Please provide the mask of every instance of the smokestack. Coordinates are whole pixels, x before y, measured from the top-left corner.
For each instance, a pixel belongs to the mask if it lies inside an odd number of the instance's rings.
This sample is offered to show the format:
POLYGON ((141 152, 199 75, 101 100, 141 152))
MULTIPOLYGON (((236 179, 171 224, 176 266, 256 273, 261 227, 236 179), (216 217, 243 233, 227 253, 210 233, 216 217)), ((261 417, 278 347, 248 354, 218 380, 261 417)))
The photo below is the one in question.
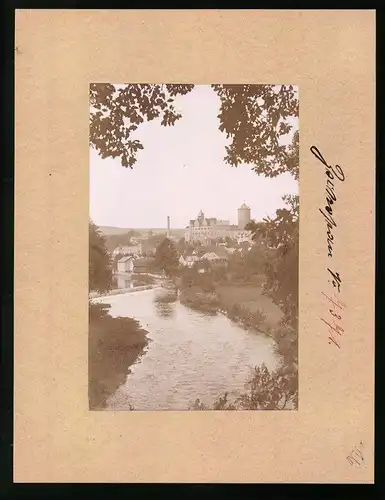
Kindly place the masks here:
POLYGON ((167 238, 170 238, 170 216, 167 216, 167 238))

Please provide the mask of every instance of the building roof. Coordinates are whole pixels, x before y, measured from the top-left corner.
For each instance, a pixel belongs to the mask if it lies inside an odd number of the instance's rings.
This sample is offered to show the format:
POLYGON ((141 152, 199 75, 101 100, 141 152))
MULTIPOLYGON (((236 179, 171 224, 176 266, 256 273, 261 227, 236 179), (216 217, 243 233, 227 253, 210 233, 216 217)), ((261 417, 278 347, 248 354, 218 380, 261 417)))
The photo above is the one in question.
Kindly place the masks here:
POLYGON ((196 219, 190 219, 190 226, 186 226, 186 228, 188 228, 192 225, 194 225, 197 221, 198 223, 198 225, 201 226, 205 225, 206 222, 207 226, 215 226, 217 223, 217 218, 213 217, 205 217, 204 215, 200 216, 198 214, 198 218, 196 219))
POLYGON ((133 244, 131 245, 119 245, 116 247, 115 247, 114 251, 118 252, 119 251, 127 251, 129 249, 136 248, 140 248, 141 246, 141 244, 133 244))
POLYGON ((126 262, 130 260, 133 260, 132 257, 128 256, 125 256, 118 260, 118 263, 122 263, 126 262))
POLYGON ((245 209, 250 210, 250 206, 249 208, 245 203, 243 203, 240 208, 241 209, 245 209))
POLYGON ((184 258, 189 257, 195 255, 196 255, 195 249, 187 249, 183 254, 183 256, 184 258))
POLYGON ((219 256, 217 252, 207 252, 202 256, 202 260, 206 259, 209 260, 221 260, 225 258, 227 259, 227 255, 225 256, 219 256))
POLYGON ((144 258, 142 259, 138 259, 134 260, 134 264, 136 267, 139 266, 146 266, 151 265, 154 261, 154 259, 144 258))
POLYGON ((207 245, 209 246, 205 246, 202 251, 204 253, 202 254, 209 253, 215 253, 219 257, 223 258, 227 258, 228 257, 228 253, 225 247, 221 246, 211 245, 207 245))

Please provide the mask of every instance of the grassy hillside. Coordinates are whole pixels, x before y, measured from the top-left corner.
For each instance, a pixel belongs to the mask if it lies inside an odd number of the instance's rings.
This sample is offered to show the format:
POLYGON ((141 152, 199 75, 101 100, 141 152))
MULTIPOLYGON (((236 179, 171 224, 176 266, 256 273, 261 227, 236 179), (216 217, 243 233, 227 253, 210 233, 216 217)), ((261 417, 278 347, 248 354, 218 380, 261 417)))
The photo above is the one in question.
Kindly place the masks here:
POLYGON ((113 235, 119 235, 127 233, 132 229, 128 228, 121 228, 106 226, 99 226, 99 228, 102 234, 106 236, 113 235))

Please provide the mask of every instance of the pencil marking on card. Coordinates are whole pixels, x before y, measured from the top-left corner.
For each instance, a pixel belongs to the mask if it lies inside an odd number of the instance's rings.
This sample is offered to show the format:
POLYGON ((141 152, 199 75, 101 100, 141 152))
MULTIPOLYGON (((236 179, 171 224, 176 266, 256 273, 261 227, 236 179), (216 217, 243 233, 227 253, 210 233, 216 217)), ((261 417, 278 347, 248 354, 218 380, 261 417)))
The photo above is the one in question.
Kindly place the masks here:
POLYGON ((363 442, 361 441, 358 446, 354 446, 346 458, 350 465, 354 467, 359 467, 366 466, 363 451, 363 442))

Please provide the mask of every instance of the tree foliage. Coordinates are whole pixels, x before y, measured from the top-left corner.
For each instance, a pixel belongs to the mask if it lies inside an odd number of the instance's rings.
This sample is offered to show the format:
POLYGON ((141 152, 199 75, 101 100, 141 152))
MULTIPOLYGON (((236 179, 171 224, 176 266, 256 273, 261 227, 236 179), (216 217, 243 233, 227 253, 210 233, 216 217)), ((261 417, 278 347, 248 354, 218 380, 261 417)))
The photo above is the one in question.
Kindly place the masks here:
POLYGON ((155 254, 154 267, 163 270, 167 276, 172 276, 176 274, 179 265, 178 256, 177 250, 175 245, 169 238, 164 238, 157 248, 155 254))
POLYGON ((183 237, 181 238, 180 238, 177 244, 177 249, 180 254, 182 254, 186 251, 188 247, 188 243, 186 241, 184 237, 183 237))
POLYGON ((89 223, 89 287, 90 291, 96 291, 100 293, 103 293, 107 291, 111 288, 112 280, 112 268, 110 258, 105 243, 105 239, 101 234, 97 226, 91 221, 89 223))
MULTIPOLYGON (((298 96, 292 85, 211 85, 212 89, 220 97, 219 130, 225 133, 230 142, 226 147, 225 162, 230 165, 251 164, 254 172, 271 178, 287 171, 298 179, 298 166, 299 139, 298 132, 294 133, 292 143, 284 145, 282 141, 291 131, 290 117, 298 117, 298 96)), ((194 85, 154 84, 125 84, 120 86, 101 83, 90 85, 90 143, 98 152, 102 158, 120 158, 122 166, 132 168, 137 160, 137 153, 143 148, 143 144, 133 137, 142 122, 159 119, 162 126, 172 126, 182 117, 175 108, 174 101, 177 96, 186 94, 193 90, 194 85)))
POLYGON ((276 371, 270 372, 264 363, 254 368, 250 377, 246 384, 246 392, 243 393, 232 402, 229 401, 227 392, 213 403, 212 408, 206 405, 198 399, 194 403, 191 407, 192 410, 273 410, 296 409, 298 405, 297 380, 295 373, 291 370, 284 367, 279 367, 276 371))
POLYGON ((274 218, 266 217, 263 222, 250 222, 247 228, 253 232, 253 239, 257 241, 263 239, 269 246, 269 256, 264 266, 264 271, 266 278, 265 291, 280 308, 284 312, 286 322, 296 328, 298 313, 298 284, 299 262, 299 196, 287 195, 282 198, 287 203, 287 208, 278 209, 274 218))
POLYGON ((126 84, 121 86, 103 83, 95 83, 90 85, 90 143, 98 152, 102 158, 119 158, 123 167, 133 167, 137 160, 136 156, 138 151, 144 148, 141 142, 133 137, 135 132, 141 123, 159 118, 162 126, 172 126, 182 116, 175 110, 174 101, 176 96, 185 94, 191 91, 195 85, 126 84))
POLYGON ((278 388, 288 394, 294 408, 298 406, 298 301, 299 257, 299 196, 288 195, 283 198, 288 208, 277 209, 275 217, 266 219, 261 223, 250 222, 248 228, 253 231, 253 240, 263 239, 269 245, 270 255, 265 264, 264 271, 266 277, 265 292, 280 308, 284 314, 282 322, 271 332, 276 344, 278 353, 283 357, 284 373, 279 380, 278 388))
POLYGON ((234 252, 229 258, 228 267, 228 271, 231 275, 232 279, 238 281, 246 283, 259 282, 260 278, 264 271, 264 267, 268 257, 268 251, 263 245, 257 242, 248 250, 245 249, 241 252, 234 252))
POLYGON ((270 373, 266 366, 262 365, 254 368, 253 374, 247 384, 249 390, 239 398, 239 402, 242 409, 251 410, 282 410, 288 408, 289 404, 296 408, 297 404, 296 400, 297 396, 297 379, 293 371, 286 368, 279 368, 276 372, 270 373))
POLYGON ((221 105, 218 117, 220 121, 219 129, 224 132, 231 142, 226 148, 225 162, 232 166, 237 166, 245 163, 253 165, 252 169, 259 174, 269 177, 275 177, 283 173, 288 172, 298 179, 298 134, 294 134, 293 140, 290 145, 285 145, 282 140, 292 129, 289 118, 298 116, 298 98, 293 85, 212 85, 214 89, 220 98, 221 105))
POLYGON ((134 230, 131 230, 126 233, 120 234, 111 234, 105 236, 105 240, 107 248, 111 251, 115 249, 118 245, 127 246, 133 245, 132 238, 140 236, 140 233, 134 230))

